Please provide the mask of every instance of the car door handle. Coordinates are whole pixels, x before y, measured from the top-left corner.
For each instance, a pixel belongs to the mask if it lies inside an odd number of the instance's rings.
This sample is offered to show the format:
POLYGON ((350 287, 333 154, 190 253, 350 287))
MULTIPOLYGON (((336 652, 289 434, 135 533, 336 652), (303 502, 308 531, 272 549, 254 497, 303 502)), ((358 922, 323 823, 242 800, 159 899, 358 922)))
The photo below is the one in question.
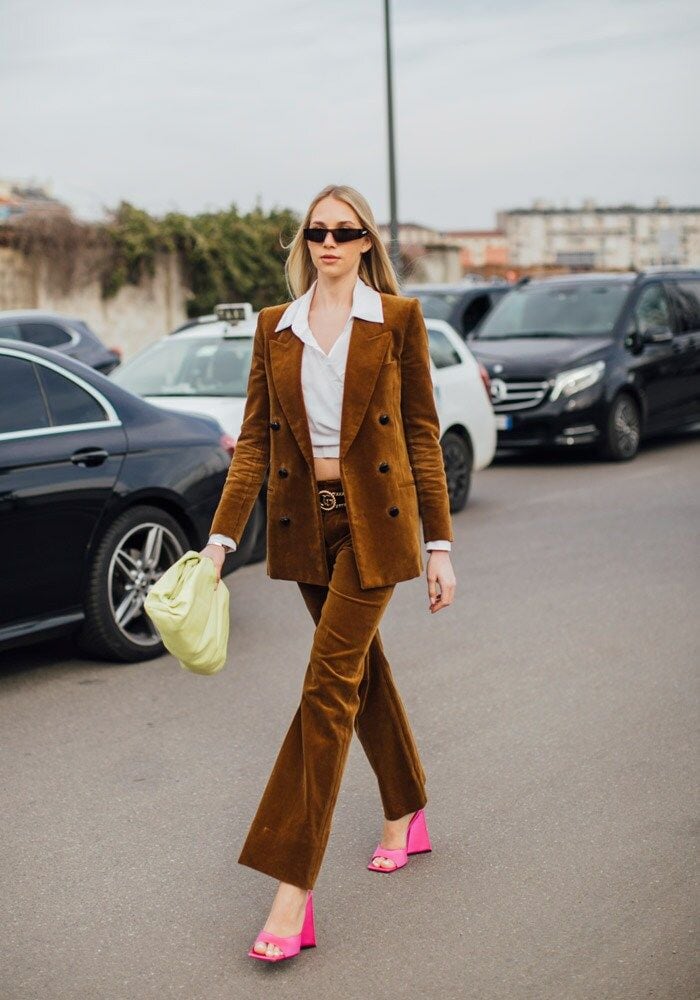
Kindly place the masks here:
POLYGON ((73 464, 88 467, 98 466, 104 463, 109 458, 109 454, 105 449, 91 448, 85 448, 77 451, 71 456, 70 460, 73 464))

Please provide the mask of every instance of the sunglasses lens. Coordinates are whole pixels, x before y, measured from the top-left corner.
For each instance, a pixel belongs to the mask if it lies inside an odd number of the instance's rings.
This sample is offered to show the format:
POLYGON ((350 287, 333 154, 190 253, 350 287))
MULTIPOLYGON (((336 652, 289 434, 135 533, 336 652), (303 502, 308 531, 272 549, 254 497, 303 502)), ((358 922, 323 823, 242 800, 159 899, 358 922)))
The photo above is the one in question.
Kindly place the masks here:
POLYGON ((366 234, 368 230, 362 229, 357 229, 341 228, 329 230, 324 228, 316 228, 311 227, 303 229, 303 234, 305 239, 313 242, 323 243, 329 231, 332 233, 334 240, 338 243, 349 242, 360 238, 366 234))

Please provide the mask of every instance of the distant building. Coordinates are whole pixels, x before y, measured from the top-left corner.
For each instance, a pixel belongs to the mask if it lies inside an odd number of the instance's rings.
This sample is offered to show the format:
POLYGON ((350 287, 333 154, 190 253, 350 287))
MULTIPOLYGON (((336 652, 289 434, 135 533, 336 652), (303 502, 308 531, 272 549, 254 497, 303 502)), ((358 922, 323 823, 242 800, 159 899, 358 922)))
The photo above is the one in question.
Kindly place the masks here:
POLYGON ((12 221, 31 212, 56 212, 67 215, 71 214, 70 208, 51 195, 46 187, 8 180, 0 179, 0 224, 12 221))
POLYGON ((641 207, 628 204, 613 206, 598 206, 592 199, 584 200, 580 208, 558 207, 542 200, 535 200, 530 208, 516 208, 497 213, 498 227, 505 232, 511 264, 520 267, 545 266, 563 266, 578 270, 637 269, 655 265, 700 266, 700 206, 673 207, 663 198, 658 198, 652 207, 641 207))
MULTIPOLYGON (((446 235, 433 228, 411 222, 399 224, 398 229, 399 248, 406 263, 405 272, 406 279, 412 281, 456 281, 461 278, 464 270, 461 264, 461 247, 446 235)), ((379 224, 378 228, 383 241, 389 247, 390 239, 390 228, 388 224, 379 224)))
POLYGON ((471 268, 491 266, 503 266, 509 264, 509 251, 506 234, 503 229, 475 229, 471 230, 455 230, 443 231, 441 235, 445 238, 461 247, 460 258, 463 272, 468 272, 471 268))

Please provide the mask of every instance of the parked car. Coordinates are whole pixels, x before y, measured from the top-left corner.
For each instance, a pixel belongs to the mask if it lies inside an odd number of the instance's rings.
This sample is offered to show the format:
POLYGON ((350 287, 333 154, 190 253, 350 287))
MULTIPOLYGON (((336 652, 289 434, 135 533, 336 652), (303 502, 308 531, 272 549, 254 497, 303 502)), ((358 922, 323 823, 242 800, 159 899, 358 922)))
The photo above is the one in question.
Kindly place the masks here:
POLYGON ((486 366, 491 380, 491 394, 497 421, 499 447, 562 446, 592 445, 602 457, 617 461, 633 458, 644 436, 694 423, 700 419, 700 269, 658 269, 639 272, 574 274, 534 280, 524 279, 497 305, 467 342, 476 357, 486 366))
MULTIPOLYGON (((248 377, 252 358, 252 346, 258 317, 249 303, 220 305, 214 314, 190 321, 139 352, 112 373, 110 380, 155 405, 177 412, 205 414, 216 419, 234 442, 240 432, 245 408, 248 377)), ((255 542, 248 555, 248 562, 262 561, 266 553, 266 477, 258 496, 252 517, 258 526, 255 542)))
MULTIPOLYGON (((112 660, 135 661, 160 655, 164 648, 142 606, 153 581, 186 550, 203 548, 230 463, 231 442, 212 418, 172 413, 152 406, 87 366, 47 349, 0 339, 0 551, 3 555, 0 582, 0 649, 71 631, 87 653, 112 660)), ((241 541, 241 548, 227 557, 226 571, 246 562, 259 526, 252 517, 241 541)))
POLYGON ((52 349, 83 362, 106 375, 120 364, 122 354, 118 349, 106 348, 84 320, 39 309, 0 311, 0 337, 52 349))
MULTIPOLYGON (((178 410, 202 412, 214 416, 234 439, 238 436, 242 422, 257 317, 248 304, 218 306, 215 315, 188 324, 145 349, 124 364, 111 376, 117 383, 153 403, 178 410)), ((447 322, 428 319, 426 323, 429 334, 437 406, 441 422, 442 442, 452 511, 464 508, 469 491, 472 471, 487 466, 495 453, 496 435, 493 411, 485 384, 486 374, 474 359, 463 341, 447 322)), ((263 525, 266 520, 266 485, 264 481, 257 501, 263 525)), ((251 562, 265 557, 265 531, 263 527, 251 562)))
POLYGON ((407 284, 402 290, 402 294, 419 298, 424 316, 429 318, 446 320, 464 338, 477 329, 479 325, 491 310, 513 286, 504 280, 488 282, 458 283, 407 284))
POLYGON ((490 464, 495 454, 497 435, 494 412, 490 399, 489 379, 484 366, 478 363, 462 339, 445 320, 427 318, 426 322, 436 403, 440 423, 441 443, 450 499, 450 510, 454 513, 463 509, 468 499, 473 471, 481 470, 490 464))

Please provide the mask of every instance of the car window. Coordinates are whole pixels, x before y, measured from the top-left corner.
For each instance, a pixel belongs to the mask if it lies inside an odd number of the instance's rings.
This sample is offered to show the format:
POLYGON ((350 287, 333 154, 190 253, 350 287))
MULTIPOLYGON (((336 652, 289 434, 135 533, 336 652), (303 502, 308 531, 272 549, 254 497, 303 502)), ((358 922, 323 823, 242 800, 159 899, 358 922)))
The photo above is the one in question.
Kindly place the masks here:
POLYGON ((23 359, 0 354, 0 434, 49 427, 49 418, 33 363, 23 359))
POLYGON ((491 302, 488 294, 481 294, 474 297, 465 309, 462 320, 462 331, 465 335, 471 332, 489 311, 491 307, 491 302))
POLYGON ((459 300, 462 293, 420 291, 415 293, 414 297, 419 299, 424 317, 429 318, 449 320, 449 318, 455 305, 459 300))
POLYGON ((177 338, 157 343, 132 359, 110 375, 114 382, 139 395, 153 397, 164 396, 217 396, 245 398, 251 363, 253 337, 242 336, 228 339, 198 336, 177 338))
POLYGON ((70 335, 63 329, 55 324, 44 322, 21 322, 20 325, 24 341, 48 348, 55 348, 69 343, 71 339, 70 335))
POLYGON ((460 356, 443 332, 428 328, 430 355, 436 368, 440 369, 462 363, 462 360, 460 356))
POLYGON ((659 282, 642 289, 634 309, 634 318, 637 331, 642 334, 653 328, 662 327, 666 329, 671 329, 671 318, 668 298, 664 289, 659 282))
POLYGON ((611 333, 629 293, 630 283, 588 281, 575 284, 558 284, 516 288, 506 293, 484 319, 476 335, 480 339, 508 337, 547 336, 584 336, 603 335, 611 333))
POLYGON ((677 328, 678 332, 683 333, 691 331, 700 331, 700 279, 669 282, 667 288, 673 302, 677 328))
POLYGON ((16 340, 22 340, 22 335, 18 324, 6 324, 0 325, 0 338, 4 338, 16 340))
POLYGON ((37 371, 48 402, 52 422, 53 426, 61 426, 105 421, 109 418, 102 407, 92 395, 63 375, 42 365, 37 365, 37 371))

